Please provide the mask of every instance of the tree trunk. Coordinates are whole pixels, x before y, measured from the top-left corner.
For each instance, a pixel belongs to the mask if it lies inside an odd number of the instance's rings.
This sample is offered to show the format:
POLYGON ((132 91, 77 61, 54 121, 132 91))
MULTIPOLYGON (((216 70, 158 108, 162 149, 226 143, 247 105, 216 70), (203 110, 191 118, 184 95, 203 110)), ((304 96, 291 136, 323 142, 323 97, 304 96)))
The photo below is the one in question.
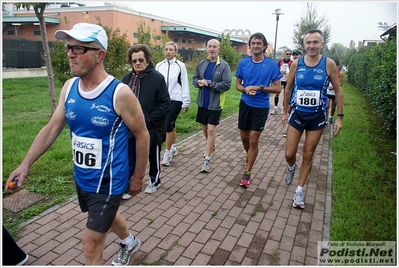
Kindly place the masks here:
POLYGON ((56 97, 53 74, 53 70, 51 60, 50 52, 46 27, 44 16, 44 12, 46 5, 44 4, 37 4, 34 8, 37 17, 39 21, 43 46, 47 72, 48 76, 48 81, 50 101, 51 111, 51 116, 53 115, 56 109, 57 105, 56 97))

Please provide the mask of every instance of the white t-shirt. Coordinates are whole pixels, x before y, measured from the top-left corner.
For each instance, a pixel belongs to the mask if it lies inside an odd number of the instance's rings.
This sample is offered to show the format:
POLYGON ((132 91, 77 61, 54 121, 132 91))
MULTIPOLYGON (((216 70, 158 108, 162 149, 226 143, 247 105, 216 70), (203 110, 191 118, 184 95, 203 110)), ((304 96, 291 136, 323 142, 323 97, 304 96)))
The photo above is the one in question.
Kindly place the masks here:
POLYGON ((283 63, 280 68, 280 72, 283 71, 285 71, 285 74, 283 74, 283 78, 282 76, 281 81, 284 81, 285 83, 286 79, 286 74, 290 73, 289 72, 289 65, 287 63, 283 63))
POLYGON ((335 91, 333 87, 332 88, 332 84, 331 81, 327 90, 327 94, 330 95, 334 95, 335 97, 335 91), (330 89, 331 86, 331 91, 330 89))

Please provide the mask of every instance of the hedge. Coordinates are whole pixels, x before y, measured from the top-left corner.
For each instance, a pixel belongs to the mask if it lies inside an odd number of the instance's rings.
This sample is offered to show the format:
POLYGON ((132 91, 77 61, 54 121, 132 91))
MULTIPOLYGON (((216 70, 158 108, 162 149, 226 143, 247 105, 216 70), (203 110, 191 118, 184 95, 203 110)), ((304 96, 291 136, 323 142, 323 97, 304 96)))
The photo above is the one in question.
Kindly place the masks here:
POLYGON ((348 66, 348 80, 362 91, 370 101, 372 106, 380 117, 384 122, 384 125, 389 132, 396 132, 396 125, 397 119, 396 115, 397 93, 397 68, 396 64, 397 56, 397 44, 396 38, 371 47, 363 47, 358 50, 357 53, 350 58, 348 66))

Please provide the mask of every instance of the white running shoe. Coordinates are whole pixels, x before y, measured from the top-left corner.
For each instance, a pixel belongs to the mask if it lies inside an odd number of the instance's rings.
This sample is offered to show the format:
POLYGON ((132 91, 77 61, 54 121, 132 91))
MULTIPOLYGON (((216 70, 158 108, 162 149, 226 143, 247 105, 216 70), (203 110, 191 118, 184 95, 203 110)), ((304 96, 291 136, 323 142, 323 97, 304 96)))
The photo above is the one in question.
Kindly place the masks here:
POLYGON ((293 199, 293 207, 298 208, 304 209, 303 208, 305 207, 304 203, 303 194, 302 192, 295 192, 293 199))
POLYGON ((135 243, 132 246, 128 247, 128 246, 121 243, 119 243, 120 247, 120 248, 117 254, 113 260, 112 263, 113 266, 125 266, 129 265, 131 257, 132 254, 138 251, 141 245, 141 241, 136 237, 135 239, 135 243))
POLYGON ((209 173, 211 171, 210 168, 210 160, 205 160, 203 165, 201 169, 201 172, 204 172, 209 173))
POLYGON ((297 162, 295 162, 291 170, 288 166, 286 172, 286 178, 285 180, 287 185, 289 185, 293 182, 296 168, 297 168, 297 162))
POLYGON ((150 181, 144 192, 147 193, 154 193, 160 185, 160 182, 158 185, 152 184, 150 181))
POLYGON ((170 150, 170 155, 175 156, 177 155, 177 149, 175 144, 173 145, 172 146, 170 150))
POLYGON ((163 159, 161 163, 161 165, 168 166, 170 165, 170 162, 172 158, 171 155, 172 155, 171 150, 169 153, 165 151, 163 159))
POLYGON ((128 193, 123 193, 122 199, 125 200, 127 200, 131 198, 132 196, 128 193))

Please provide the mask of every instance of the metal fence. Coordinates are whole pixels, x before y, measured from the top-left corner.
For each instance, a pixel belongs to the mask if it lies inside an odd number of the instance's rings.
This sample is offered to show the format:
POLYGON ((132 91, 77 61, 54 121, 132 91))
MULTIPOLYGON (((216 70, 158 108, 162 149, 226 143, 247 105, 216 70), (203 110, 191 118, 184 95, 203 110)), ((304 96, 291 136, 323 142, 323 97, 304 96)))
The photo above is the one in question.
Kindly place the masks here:
MULTIPOLYGON (((46 65, 44 60, 42 56, 44 54, 42 42, 40 41, 34 41, 22 39, 3 39, 3 49, 2 53, 3 59, 3 68, 39 68, 46 65)), ((50 48, 53 42, 49 42, 50 48)))

